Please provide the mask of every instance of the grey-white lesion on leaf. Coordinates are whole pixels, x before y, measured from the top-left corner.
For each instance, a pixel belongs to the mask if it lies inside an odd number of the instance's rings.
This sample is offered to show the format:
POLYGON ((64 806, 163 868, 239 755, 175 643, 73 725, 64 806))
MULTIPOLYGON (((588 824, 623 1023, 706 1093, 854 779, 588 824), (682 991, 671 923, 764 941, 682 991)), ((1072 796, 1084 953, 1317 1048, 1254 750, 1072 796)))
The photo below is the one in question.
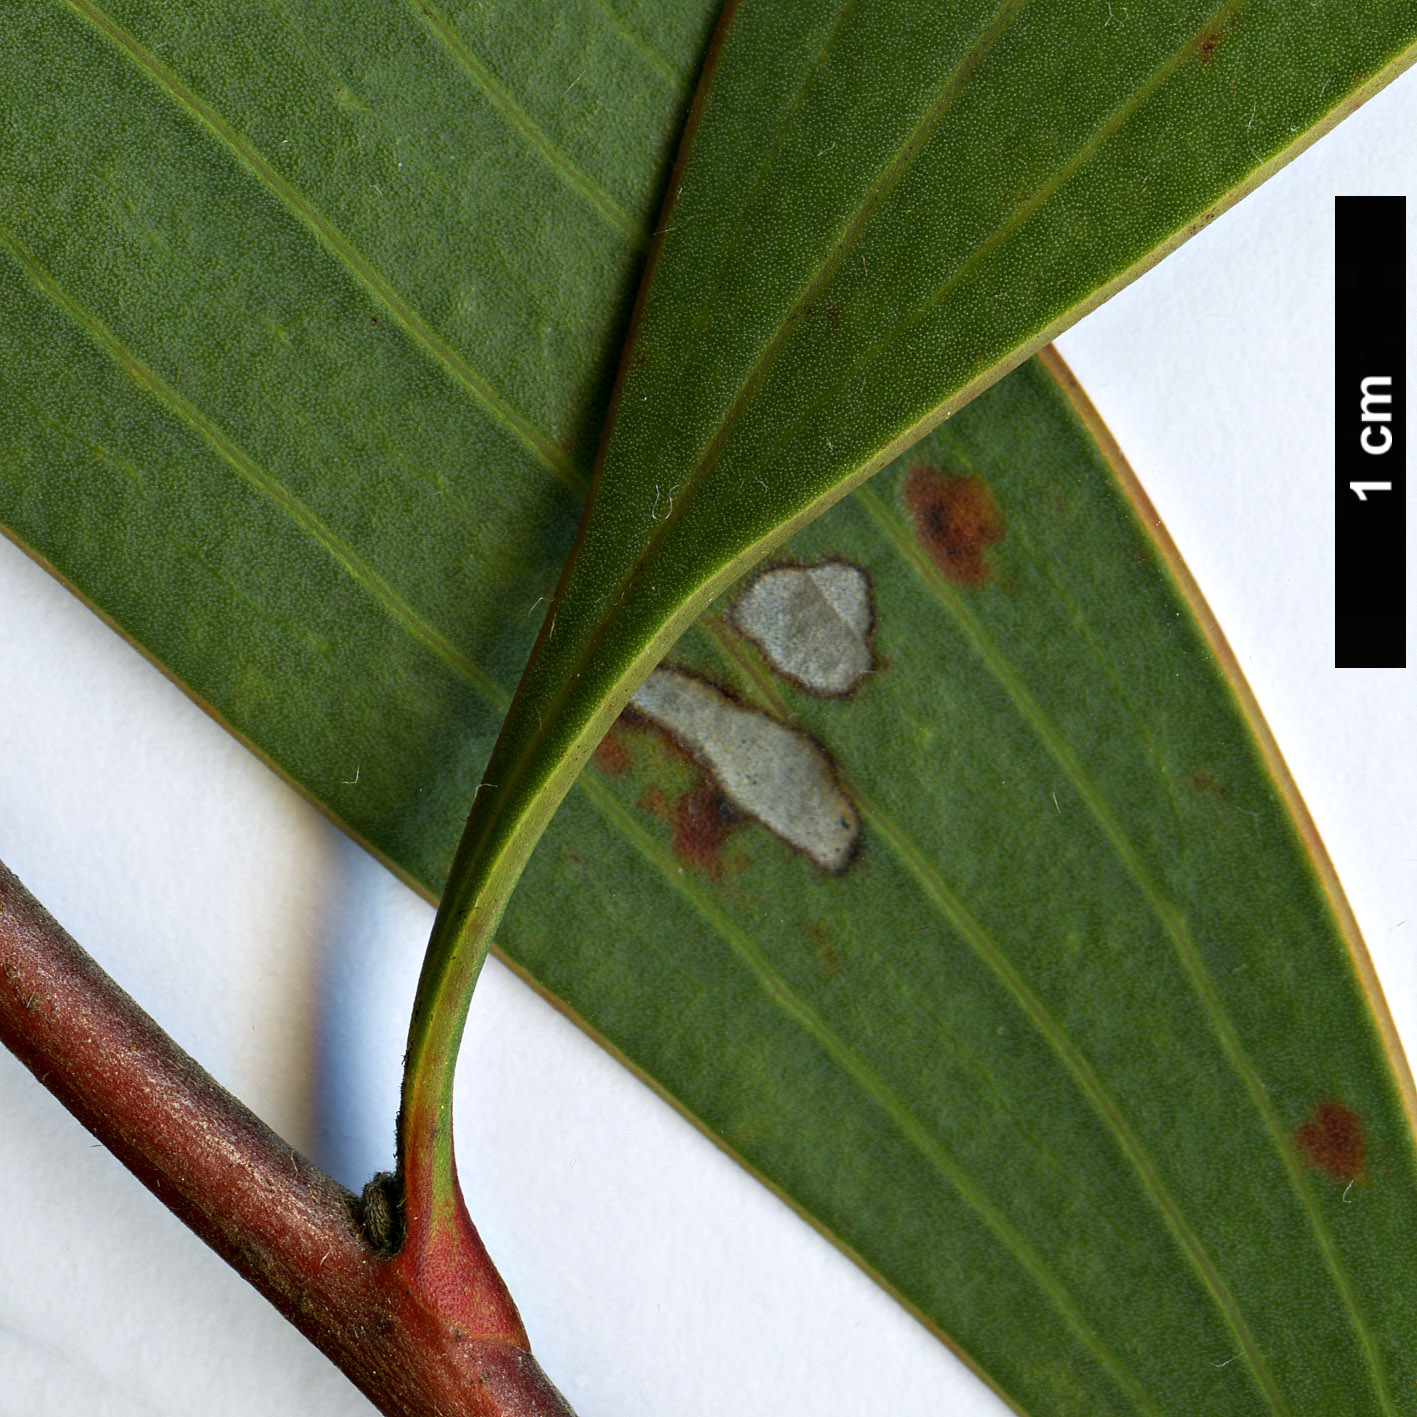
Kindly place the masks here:
POLYGON ((754 576, 735 599, 731 612, 732 625, 761 651, 772 669, 812 693, 832 697, 848 696, 873 667, 870 639, 874 618, 870 581, 865 572, 849 561, 827 560, 811 566, 785 565, 771 567, 754 576))
POLYGON ((705 765, 730 803, 807 856, 823 871, 835 875, 850 865, 860 836, 860 817, 839 783, 831 760, 813 737, 733 698, 717 686, 682 669, 662 667, 652 673, 631 700, 631 708, 682 744, 705 765))

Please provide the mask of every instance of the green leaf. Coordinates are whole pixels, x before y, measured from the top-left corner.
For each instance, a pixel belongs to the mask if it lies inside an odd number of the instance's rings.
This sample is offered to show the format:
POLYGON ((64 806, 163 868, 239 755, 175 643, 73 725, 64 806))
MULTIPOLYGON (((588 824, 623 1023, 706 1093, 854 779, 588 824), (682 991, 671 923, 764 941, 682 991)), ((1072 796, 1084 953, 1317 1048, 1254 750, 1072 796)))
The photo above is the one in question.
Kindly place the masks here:
POLYGON ((908 0, 802 7, 728 0, 711 44, 639 296, 590 496, 574 550, 481 782, 440 906, 413 1015, 399 1154, 407 1161, 419 1136, 436 1137, 433 1178, 414 1177, 410 1191, 452 1194, 452 1063, 481 961, 526 860, 592 749, 651 669, 709 600, 759 558, 1230 203, 1338 115, 1332 97, 1360 75, 1405 67, 1417 14, 1331 15, 1316 27, 1289 7, 1228 2, 1128 11, 1113 31, 1090 0, 976 0, 942 11, 908 0))
POLYGON ((1274 779, 1165 559, 1068 403, 1035 364, 979 398, 893 468, 789 543, 800 564, 845 557, 872 577, 878 670, 846 701, 794 690, 717 616, 676 650, 674 660, 812 734, 830 750, 863 822, 861 856, 833 877, 749 820, 695 832, 704 777, 643 721, 622 723, 553 826, 498 937, 517 964, 560 998, 595 1000, 587 1021, 952 1342, 1022 1410, 1053 1412, 1409 1411, 1410 1241, 1417 1203, 1410 1129, 1348 948, 1365 961, 1352 929, 1340 930, 1290 815, 1298 800, 1274 779), (974 578, 928 534, 936 473, 960 497, 987 489, 1002 532, 974 578), (601 920, 571 941, 545 922, 601 920), (1364 1160, 1344 1146, 1350 1115, 1363 1138, 1364 1160))
POLYGON ((1331 16, 1320 30, 1286 7, 1238 4, 1129 11, 1113 31, 1087 1, 981 0, 940 13, 908 0, 829 7, 729 4, 688 131, 625 360, 587 517, 546 635, 533 655, 491 766, 483 819, 490 844, 497 814, 539 822, 610 719, 702 603, 775 544, 1224 207, 1338 113, 1330 98, 1358 75, 1407 63, 1414 15, 1331 16), (1287 79, 1271 81, 1281 55, 1287 79))
MULTIPOLYGON (((681 654, 779 713, 795 706, 848 777, 864 833, 854 864, 832 879, 758 827, 741 823, 718 850, 701 777, 644 729, 624 732, 625 773, 581 779, 506 926, 502 943, 522 965, 958 1345, 1017 1403, 1047 1411, 1268 1411, 1404 1411, 1411 1386, 1404 1282, 1412 1173, 1410 1134, 1331 916, 1181 602, 1067 409, 1034 372, 967 408, 918 458, 987 484, 1003 529, 974 585, 949 583, 916 539, 898 470, 792 548, 805 561, 849 555, 873 577, 880 670, 847 702, 798 698, 722 627, 681 654), (1363 1120, 1366 1183, 1306 1171, 1298 1139, 1336 1102, 1363 1120)), ((0 169, 0 293, 15 340, 0 365, 5 521, 285 772, 409 876, 435 891, 574 521, 580 477, 641 246, 611 214, 648 220, 706 15, 688 6, 675 33, 612 25, 606 6, 559 7, 560 25, 378 5, 223 16, 79 4, 27 13, 4 39, 5 91, 26 142, 0 169)), ((1333 33, 1289 56, 1288 116, 1255 113, 1240 166, 1286 145, 1311 93, 1338 95, 1397 46, 1368 15, 1369 52, 1333 33)), ((1227 73, 1198 116, 1244 92, 1234 44, 1194 50, 1195 74, 1227 73)), ((708 356, 731 362, 733 326, 709 331, 708 356)))

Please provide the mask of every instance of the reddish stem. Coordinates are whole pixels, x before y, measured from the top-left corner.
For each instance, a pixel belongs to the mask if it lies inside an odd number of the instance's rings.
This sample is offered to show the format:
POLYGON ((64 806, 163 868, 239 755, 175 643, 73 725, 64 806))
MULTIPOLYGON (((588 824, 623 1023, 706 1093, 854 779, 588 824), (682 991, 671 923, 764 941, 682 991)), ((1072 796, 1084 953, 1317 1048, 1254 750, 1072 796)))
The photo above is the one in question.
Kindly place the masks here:
POLYGON ((397 1255, 384 1255, 362 1232, 357 1198, 287 1145, 177 1046, 77 945, 0 862, 0 1038, 53 1094, 157 1196, 329 1357, 388 1417, 573 1417, 532 1357, 516 1309, 460 1203, 455 1227, 443 1227, 431 1253, 410 1214, 410 1236, 397 1255))

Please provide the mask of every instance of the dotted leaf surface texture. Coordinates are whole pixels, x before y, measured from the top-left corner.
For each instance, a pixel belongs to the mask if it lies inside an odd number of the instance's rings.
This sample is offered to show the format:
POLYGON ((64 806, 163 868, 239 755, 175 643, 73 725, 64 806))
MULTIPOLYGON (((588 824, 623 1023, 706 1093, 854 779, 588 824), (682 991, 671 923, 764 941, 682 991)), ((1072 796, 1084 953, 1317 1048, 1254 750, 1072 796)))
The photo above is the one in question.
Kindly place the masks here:
POLYGON ((911 1308, 1021 1411, 1042 1414, 1403 1414, 1417 1412, 1417 1180, 1407 1082, 1336 884, 1221 641, 1115 449, 1046 341, 1203 224, 1410 61, 1417 6, 1069 0, 848 0, 838 4, 689 0, 365 0, 176 7, 150 0, 21 5, 0 34, 0 523, 311 799, 426 895, 440 891, 474 793, 493 833, 563 800, 498 932, 501 953, 911 1308))

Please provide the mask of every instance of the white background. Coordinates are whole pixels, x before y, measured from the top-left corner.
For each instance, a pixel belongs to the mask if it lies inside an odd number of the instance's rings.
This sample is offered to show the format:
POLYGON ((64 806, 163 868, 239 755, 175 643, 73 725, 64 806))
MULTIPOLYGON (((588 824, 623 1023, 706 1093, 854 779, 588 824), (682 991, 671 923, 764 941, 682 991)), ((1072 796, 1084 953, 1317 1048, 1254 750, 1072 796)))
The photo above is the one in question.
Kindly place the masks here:
MULTIPOLYGON (((19 552, 0 542, 0 855, 123 985, 235 1092, 351 1187, 390 1162, 398 1068, 415 975, 431 915, 19 552)), ((1401 80, 1259 191, 1058 342, 1138 471, 1230 639, 1336 861, 1406 1038, 1417 1041, 1416 759, 1407 734, 1417 712, 1413 672, 1332 669, 1330 266, 1335 193, 1417 193, 1417 74, 1401 80)), ((517 1296, 540 1357, 584 1417, 864 1417, 1002 1413, 1005 1408, 862 1274, 495 962, 478 990, 457 1098, 460 1154, 470 1208, 517 1296)), ((7 1200, 0 1226, 0 1417, 129 1417, 200 1412, 215 1417, 352 1417, 372 1410, 337 1372, 128 1177, 7 1055, 0 1056, 0 1158, 7 1200)))

